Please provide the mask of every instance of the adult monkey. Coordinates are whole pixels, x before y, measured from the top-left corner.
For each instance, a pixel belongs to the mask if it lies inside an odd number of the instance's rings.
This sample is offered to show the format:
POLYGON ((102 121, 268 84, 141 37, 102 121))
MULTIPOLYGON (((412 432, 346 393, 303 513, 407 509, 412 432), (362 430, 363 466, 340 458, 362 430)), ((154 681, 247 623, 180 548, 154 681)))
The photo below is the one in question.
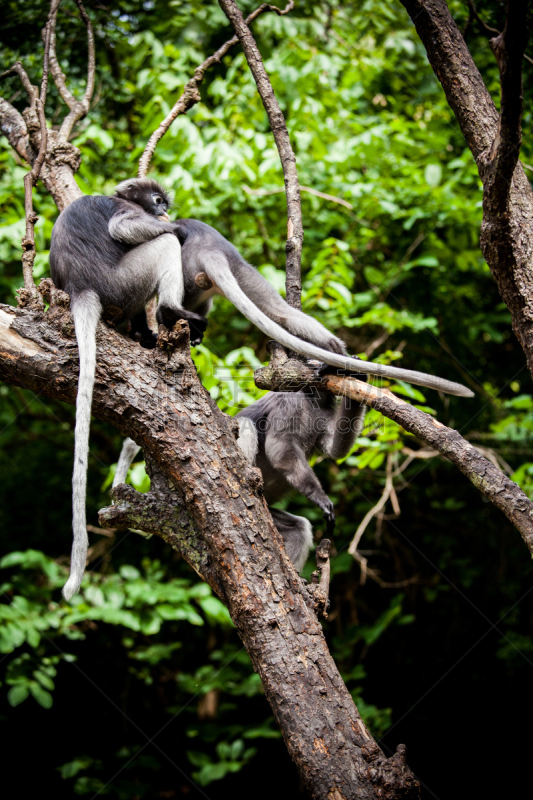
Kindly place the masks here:
POLYGON ((88 544, 85 506, 90 420, 96 361, 96 327, 104 307, 117 307, 130 322, 132 335, 141 337, 141 345, 155 347, 155 338, 147 325, 145 309, 147 303, 156 293, 159 297, 156 315, 158 322, 170 327, 180 318, 189 321, 192 342, 200 342, 207 323, 204 318, 183 308, 182 301, 184 292, 180 245, 167 214, 170 203, 168 195, 156 181, 143 179, 123 182, 117 187, 114 197, 86 196, 75 201, 60 214, 53 228, 50 255, 51 276, 56 286, 69 294, 79 352, 80 370, 76 406, 75 446, 73 480, 73 541, 70 576, 63 590, 66 600, 70 599, 79 589, 85 566, 88 544))
POLYGON ((181 317, 190 323, 192 344, 201 341, 214 293, 223 294, 252 322, 266 334, 292 350, 339 368, 400 379, 461 396, 473 396, 465 386, 422 373, 352 359, 346 356, 344 343, 312 318, 290 307, 222 235, 208 225, 195 220, 180 220, 172 224, 168 219, 169 197, 160 185, 150 179, 132 179, 119 184, 113 197, 93 196, 79 198, 61 213, 53 229, 50 257, 51 274, 56 286, 70 294, 80 361, 80 374, 76 406, 75 451, 73 482, 73 544, 70 577, 62 593, 68 600, 80 588, 88 546, 85 512, 86 481, 90 419, 96 360, 95 331, 102 309, 107 306, 118 307, 130 322, 132 331, 145 346, 154 346, 153 336, 146 321, 144 306, 156 293, 159 298, 156 315, 158 322, 170 327, 181 317), (202 290, 195 281, 200 272, 206 272, 213 286, 202 290))

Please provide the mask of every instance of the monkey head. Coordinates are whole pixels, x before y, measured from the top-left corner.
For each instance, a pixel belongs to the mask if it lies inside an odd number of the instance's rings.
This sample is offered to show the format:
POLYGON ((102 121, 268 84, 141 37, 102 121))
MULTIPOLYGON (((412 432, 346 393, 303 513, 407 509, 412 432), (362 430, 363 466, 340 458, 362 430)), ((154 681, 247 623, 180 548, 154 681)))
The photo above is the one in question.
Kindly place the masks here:
POLYGON ((158 217, 162 217, 168 221, 168 210, 171 206, 171 198, 164 188, 154 180, 145 178, 136 178, 124 181, 118 185, 115 191, 115 196, 134 203, 140 206, 143 210, 152 215, 158 217))

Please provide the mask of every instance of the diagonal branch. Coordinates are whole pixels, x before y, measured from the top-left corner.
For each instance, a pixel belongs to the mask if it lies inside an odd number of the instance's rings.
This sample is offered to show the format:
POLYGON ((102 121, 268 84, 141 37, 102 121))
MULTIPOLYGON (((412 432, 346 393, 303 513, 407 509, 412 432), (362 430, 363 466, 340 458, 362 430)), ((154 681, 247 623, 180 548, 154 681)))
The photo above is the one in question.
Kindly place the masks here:
POLYGON ((475 18, 478 23, 483 30, 488 33, 494 33, 499 34, 500 32, 498 30, 487 25, 478 13, 474 0, 467 0, 467 3, 471 17, 475 18))
POLYGON ((353 378, 330 375, 318 380, 311 368, 295 360, 288 360, 280 349, 276 347, 276 357, 272 357, 268 366, 256 371, 254 380, 259 388, 277 391, 296 391, 306 385, 319 385, 336 395, 346 396, 375 409, 438 451, 454 464, 473 484, 478 490, 503 512, 520 533, 529 551, 533 556, 533 503, 518 486, 456 431, 444 425, 430 415, 415 408, 386 389, 381 389, 353 378))
MULTIPOLYGON (((184 90, 168 114, 149 138, 139 162, 138 177, 145 177, 150 163, 158 143, 176 118, 185 113, 201 99, 199 87, 203 81, 206 72, 214 63, 219 63, 224 56, 238 41, 238 37, 234 36, 223 44, 217 51, 210 56, 195 70, 194 75, 186 85, 184 90)), ((246 24, 251 24, 263 11, 272 11, 281 16, 286 14, 294 8, 294 0, 290 0, 285 9, 281 10, 275 6, 264 3, 252 12, 246 19, 246 24)))
MULTIPOLYGON (((328 201, 339 204, 350 210, 353 210, 354 206, 350 203, 342 198, 328 194, 304 185, 300 185, 300 191, 304 192, 328 201)), ((243 184, 243 189, 245 193, 251 196, 263 197, 285 192, 285 189, 280 187, 271 189, 253 189, 243 184)))
POLYGON ((288 303, 295 308, 301 308, 301 258, 304 234, 302 220, 300 192, 295 158, 284 117, 265 69, 260 53, 254 38, 234 0, 219 0, 219 4, 235 29, 258 89, 259 94, 266 110, 279 154, 284 174, 288 217, 286 251, 286 298, 288 303))
POLYGON ((3 98, 0 97, 0 133, 6 137, 13 150, 25 161, 30 162, 29 145, 29 139, 27 127, 23 117, 14 107, 3 98))

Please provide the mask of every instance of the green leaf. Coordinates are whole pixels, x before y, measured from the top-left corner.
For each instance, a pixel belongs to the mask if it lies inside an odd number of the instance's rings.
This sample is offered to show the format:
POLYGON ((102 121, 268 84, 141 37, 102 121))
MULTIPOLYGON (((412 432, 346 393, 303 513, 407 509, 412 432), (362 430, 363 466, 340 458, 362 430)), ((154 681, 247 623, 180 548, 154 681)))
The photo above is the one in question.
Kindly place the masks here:
POLYGON ((26 700, 29 695, 29 688, 27 683, 13 686, 8 692, 7 698, 10 705, 14 707, 26 700))
POLYGON ((52 707, 53 703, 53 699, 52 695, 38 684, 32 682, 29 686, 31 694, 38 703, 44 708, 48 709, 52 707))
POLYGON ((438 163, 427 164, 425 168, 424 175, 427 184, 432 187, 436 187, 440 184, 442 176, 442 167, 438 163))

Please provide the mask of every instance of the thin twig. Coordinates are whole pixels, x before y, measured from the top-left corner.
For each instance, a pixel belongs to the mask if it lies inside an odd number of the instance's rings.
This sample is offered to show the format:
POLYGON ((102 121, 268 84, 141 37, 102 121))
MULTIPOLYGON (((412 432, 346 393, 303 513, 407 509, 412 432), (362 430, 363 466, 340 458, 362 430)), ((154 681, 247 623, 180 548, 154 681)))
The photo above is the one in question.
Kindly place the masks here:
POLYGON ((488 33, 494 33, 499 34, 500 32, 496 29, 488 26, 480 16, 473 1, 474 0, 467 0, 467 4, 469 8, 470 16, 475 18, 483 30, 488 33))
POLYGON ((271 128, 278 150, 284 174, 288 217, 286 251, 286 297, 288 304, 296 308, 301 308, 301 257, 304 233, 302 220, 300 192, 295 158, 284 117, 267 74, 258 48, 254 38, 234 0, 219 0, 219 4, 232 24, 239 39, 262 101, 268 116, 271 128))
MULTIPOLYGON (((203 81, 206 71, 214 64, 220 62, 223 57, 238 41, 238 37, 234 36, 223 44, 219 49, 205 60, 200 66, 195 69, 194 75, 186 85, 181 95, 165 118, 149 138, 139 162, 138 177, 145 177, 150 163, 158 143, 176 118, 185 113, 201 99, 199 87, 203 81)), ((260 14, 266 11, 272 11, 281 16, 287 14, 295 5, 291 1, 283 11, 274 6, 264 3, 252 12, 246 19, 247 25, 254 21, 260 14)))
MULTIPOLYGON (((359 543, 365 531, 373 517, 377 516, 382 510, 391 496, 393 485, 392 458, 392 453, 388 453, 386 465, 386 477, 385 486, 381 496, 377 503, 369 510, 359 525, 353 538, 349 546, 348 551, 353 557, 356 553, 359 543)), ((400 513, 397 499, 395 494, 395 514, 400 513)))
POLYGON ((391 334, 390 331, 385 330, 385 331, 369 344, 364 347, 364 352, 369 360, 375 350, 379 348, 388 339, 391 334))
POLYGON ((353 554, 355 559, 360 565, 361 571, 360 584, 365 585, 367 576, 377 583, 382 588, 389 588, 393 589, 398 588, 404 588, 419 581, 418 575, 399 581, 390 582, 382 580, 377 571, 368 567, 368 559, 362 555, 358 550, 353 554))
MULTIPOLYGON (((312 195, 341 205, 351 210, 355 207, 352 204, 345 200, 336 196, 334 196, 300 184, 300 191, 305 192, 312 195)), ((280 187, 268 190, 255 189, 255 190, 243 184, 243 190, 251 196, 255 196, 262 197, 285 192, 285 188, 280 187)))
POLYGON ((37 90, 32 84, 21 62, 17 61, 7 70, 0 74, 0 80, 13 74, 18 74, 29 98, 30 104, 34 104, 35 95, 37 90))

